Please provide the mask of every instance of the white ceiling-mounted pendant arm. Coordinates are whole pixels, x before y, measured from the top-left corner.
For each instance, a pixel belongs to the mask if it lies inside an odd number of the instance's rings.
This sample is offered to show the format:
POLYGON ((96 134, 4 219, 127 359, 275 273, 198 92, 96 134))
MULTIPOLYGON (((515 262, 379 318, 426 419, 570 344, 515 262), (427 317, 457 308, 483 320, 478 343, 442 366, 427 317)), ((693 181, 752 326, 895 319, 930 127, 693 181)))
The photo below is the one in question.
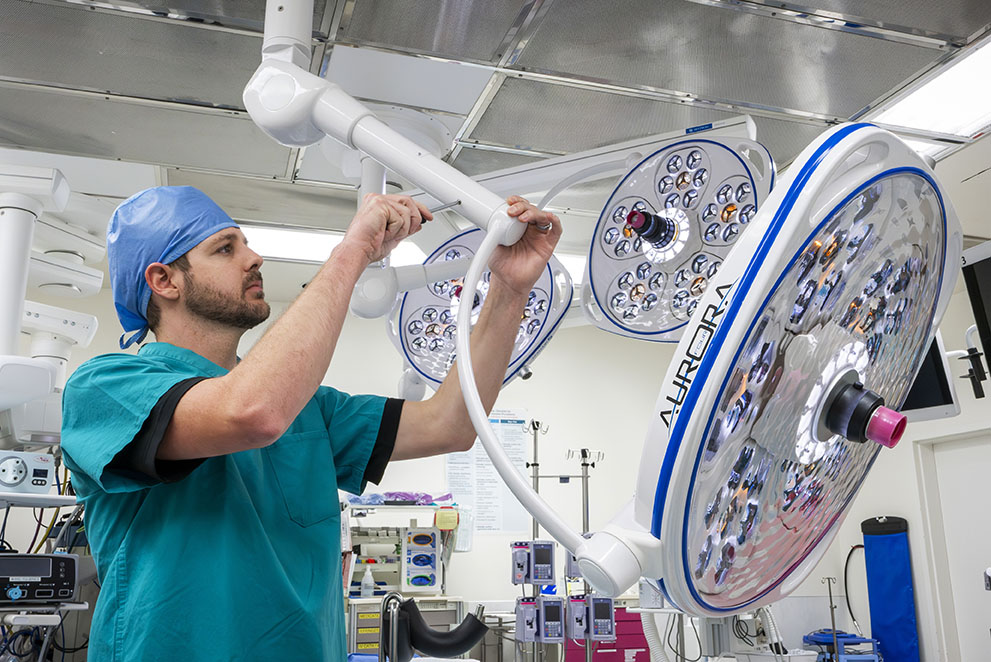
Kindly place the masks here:
POLYGON ((0 193, 0 355, 17 355, 21 319, 28 274, 28 261, 31 249, 34 223, 41 211, 41 205, 27 196, 10 193, 0 193))
POLYGON ((35 222, 44 210, 60 211, 65 208, 70 193, 67 183, 59 170, 25 167, 0 167, 0 411, 47 395, 55 386, 55 368, 46 362, 17 356, 28 274, 28 266, 35 222))
POLYGON ((282 144, 290 146, 306 146, 316 143, 326 134, 350 148, 359 150, 439 199, 447 201, 461 200, 460 213, 480 227, 499 236, 501 245, 513 245, 522 235, 526 226, 507 216, 507 206, 503 199, 378 120, 371 111, 336 85, 305 70, 300 64, 300 44, 309 52, 310 22, 312 18, 312 2, 281 3, 269 1, 266 10, 265 48, 262 62, 242 93, 245 106, 253 120, 263 131, 282 144))
POLYGON ((407 265, 399 267, 367 268, 355 286, 350 305, 352 313, 359 317, 370 319, 387 315, 392 309, 399 294, 440 281, 461 278, 468 272, 470 258, 461 259, 418 265, 407 265))
POLYGON ((369 156, 362 154, 360 158, 361 172, 361 178, 359 186, 357 203, 360 208, 366 195, 373 194, 384 194, 386 190, 386 168, 369 156))
POLYGON ((283 0, 279 2, 268 2, 266 8, 262 54, 264 59, 276 59, 288 62, 304 68, 309 65, 311 56, 311 29, 313 13, 313 0, 283 0))
POLYGON ((632 167, 643 158, 641 153, 633 152, 625 158, 591 165, 565 178, 553 186, 541 199, 536 207, 544 210, 557 195, 574 185, 591 178, 621 171, 632 167))

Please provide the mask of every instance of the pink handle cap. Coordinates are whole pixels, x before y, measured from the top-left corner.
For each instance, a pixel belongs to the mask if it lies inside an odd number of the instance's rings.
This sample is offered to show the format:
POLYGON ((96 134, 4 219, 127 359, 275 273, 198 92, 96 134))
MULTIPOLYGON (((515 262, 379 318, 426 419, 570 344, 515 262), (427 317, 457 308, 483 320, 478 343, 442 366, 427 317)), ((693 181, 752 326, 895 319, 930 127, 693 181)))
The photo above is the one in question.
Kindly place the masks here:
POLYGON ((898 444, 906 428, 907 419, 903 414, 881 405, 873 413, 868 423, 866 433, 867 438, 888 448, 892 448, 898 444))
POLYGON ((627 216, 626 222, 635 229, 642 227, 646 222, 646 216, 642 212, 635 210, 631 210, 627 216))

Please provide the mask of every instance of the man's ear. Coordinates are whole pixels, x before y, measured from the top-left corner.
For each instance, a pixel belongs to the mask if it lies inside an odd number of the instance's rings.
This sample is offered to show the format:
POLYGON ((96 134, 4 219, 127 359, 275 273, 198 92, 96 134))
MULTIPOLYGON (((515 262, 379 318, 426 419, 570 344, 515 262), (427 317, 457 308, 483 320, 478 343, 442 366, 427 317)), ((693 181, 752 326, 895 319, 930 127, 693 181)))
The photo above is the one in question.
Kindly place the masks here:
POLYGON ((166 300, 178 300, 180 291, 175 282, 179 272, 175 269, 162 263, 156 262, 147 267, 144 274, 147 283, 151 289, 152 293, 157 295, 166 300))

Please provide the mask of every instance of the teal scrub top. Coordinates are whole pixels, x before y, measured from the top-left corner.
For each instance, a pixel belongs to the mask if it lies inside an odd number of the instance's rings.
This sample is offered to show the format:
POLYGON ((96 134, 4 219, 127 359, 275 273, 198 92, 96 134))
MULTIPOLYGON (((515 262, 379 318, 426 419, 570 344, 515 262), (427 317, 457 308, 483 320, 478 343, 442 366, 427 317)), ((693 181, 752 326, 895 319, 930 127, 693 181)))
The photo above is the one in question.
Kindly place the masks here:
POLYGON ((96 662, 262 660, 344 660, 346 656, 342 588, 338 489, 359 494, 364 487, 364 474, 382 422, 385 397, 349 395, 321 386, 282 437, 268 447, 207 459, 182 480, 165 484, 135 473, 108 468, 113 458, 133 440, 160 397, 178 382, 194 377, 219 377, 228 371, 189 350, 160 342, 143 346, 137 354, 99 355, 78 368, 67 383, 63 399, 62 450, 80 501, 85 504, 86 529, 101 583, 89 640, 89 658, 96 662))

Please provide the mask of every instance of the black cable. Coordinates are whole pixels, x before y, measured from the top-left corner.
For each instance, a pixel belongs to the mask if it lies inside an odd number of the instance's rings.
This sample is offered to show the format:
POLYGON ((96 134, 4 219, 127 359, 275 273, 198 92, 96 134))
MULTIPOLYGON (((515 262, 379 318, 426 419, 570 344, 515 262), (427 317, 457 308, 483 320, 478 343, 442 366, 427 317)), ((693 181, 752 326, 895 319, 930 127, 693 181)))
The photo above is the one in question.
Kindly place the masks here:
POLYGON ((865 545, 859 544, 851 547, 847 555, 844 566, 843 577, 843 584, 845 600, 851 620, 857 625, 857 620, 853 613, 849 597, 848 584, 848 570, 849 562, 853 554, 858 548, 863 549, 865 545))
POLYGON ((671 635, 676 633, 675 631, 677 624, 677 617, 669 619, 669 623, 674 623, 670 628, 670 633, 666 634, 666 642, 668 646, 679 660, 683 662, 700 662, 702 658, 701 650, 702 644, 696 627, 693 619, 689 619, 697 638, 699 646, 699 653, 697 657, 693 658, 688 658, 685 650, 680 650, 671 644, 671 635))
POLYGON ((676 646, 671 643, 671 635, 675 633, 677 617, 669 618, 669 627, 667 631, 665 643, 675 656, 677 661, 681 656, 676 646))
POLYGON ((79 652, 88 648, 88 637, 86 637, 84 643, 79 646, 73 647, 66 647, 64 648, 60 645, 53 641, 51 645, 54 649, 64 653, 73 654, 79 652))
POLYGON ((737 638, 749 646, 753 647, 754 643, 750 637, 749 629, 748 625, 737 616, 734 616, 732 622, 734 634, 737 638))
POLYGON ((689 662, 700 662, 702 658, 702 644, 699 632, 693 618, 688 618, 691 624, 697 640, 699 652, 698 656, 689 662))

